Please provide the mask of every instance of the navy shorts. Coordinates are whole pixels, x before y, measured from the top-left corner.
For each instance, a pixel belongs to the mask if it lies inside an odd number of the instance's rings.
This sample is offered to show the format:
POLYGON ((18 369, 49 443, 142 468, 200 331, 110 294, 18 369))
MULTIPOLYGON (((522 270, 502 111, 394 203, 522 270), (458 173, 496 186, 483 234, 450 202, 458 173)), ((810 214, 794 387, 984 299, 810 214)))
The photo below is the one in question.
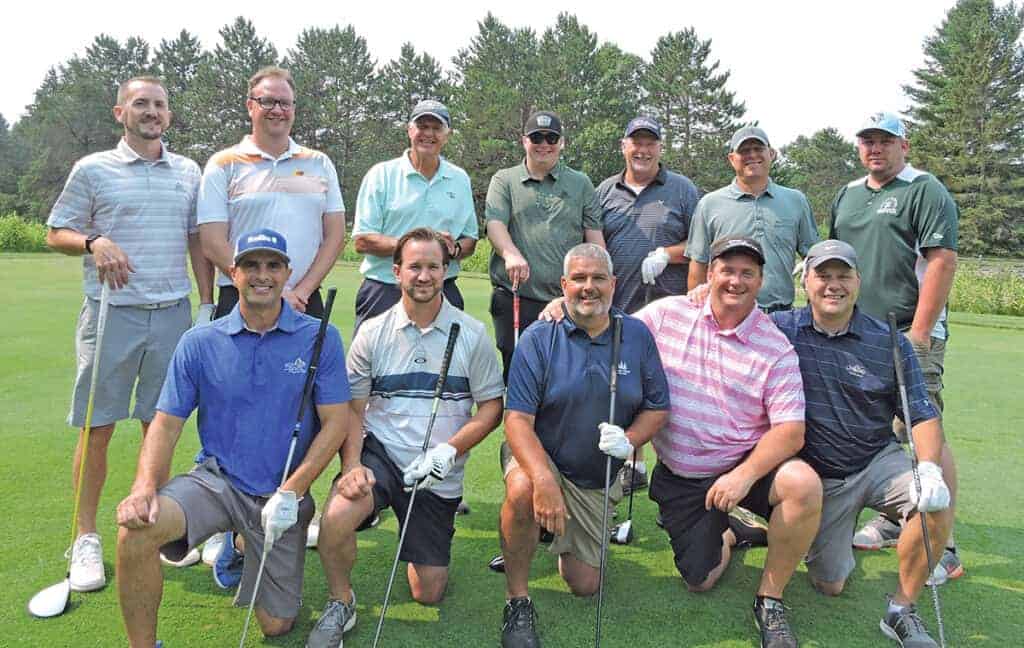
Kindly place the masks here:
MULTIPOLYGON (((450 563, 452 538, 455 532, 454 522, 457 508, 461 498, 443 498, 428 490, 417 490, 409 525, 399 560, 419 565, 447 567, 450 563)), ((411 492, 406 492, 403 473, 387 454, 383 445, 374 436, 366 436, 364 440, 361 461, 363 466, 372 470, 376 480, 373 490, 374 512, 366 518, 357 530, 369 528, 374 517, 382 510, 390 507, 399 521, 398 533, 401 534, 401 524, 406 518, 411 492)))
MULTIPOLYGON (((707 492, 720 475, 704 478, 685 478, 676 475, 659 462, 652 472, 649 490, 649 497, 658 504, 664 527, 669 536, 677 569, 688 585, 697 587, 706 581, 709 573, 720 564, 722 557, 722 535, 729 525, 727 513, 715 508, 705 510, 705 501, 707 492)), ((739 505, 767 519, 771 516, 772 507, 769 503, 769 495, 775 474, 774 470, 757 481, 739 505)))
MULTIPOLYGON (((355 298, 355 320, 353 338, 363 322, 383 313, 401 300, 401 288, 395 284, 390 284, 367 278, 362 281, 355 298)), ((443 292, 445 299, 459 310, 464 310, 464 300, 456 284, 456 277, 444 279, 443 292)))

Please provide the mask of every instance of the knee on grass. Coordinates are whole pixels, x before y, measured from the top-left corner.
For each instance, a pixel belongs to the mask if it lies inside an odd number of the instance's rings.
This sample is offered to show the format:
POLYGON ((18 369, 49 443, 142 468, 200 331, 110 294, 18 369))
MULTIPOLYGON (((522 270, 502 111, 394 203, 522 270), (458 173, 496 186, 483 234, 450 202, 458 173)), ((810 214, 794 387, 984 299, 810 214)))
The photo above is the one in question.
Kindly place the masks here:
POLYGON ((264 636, 269 637, 274 637, 284 635, 291 631, 294 625, 294 618, 281 618, 272 616, 261 609, 257 608, 256 614, 259 625, 264 636))
POLYGON ((812 577, 811 580, 812 586, 821 594, 828 596, 838 596, 843 592, 845 585, 845 580, 837 581, 822 581, 812 577))

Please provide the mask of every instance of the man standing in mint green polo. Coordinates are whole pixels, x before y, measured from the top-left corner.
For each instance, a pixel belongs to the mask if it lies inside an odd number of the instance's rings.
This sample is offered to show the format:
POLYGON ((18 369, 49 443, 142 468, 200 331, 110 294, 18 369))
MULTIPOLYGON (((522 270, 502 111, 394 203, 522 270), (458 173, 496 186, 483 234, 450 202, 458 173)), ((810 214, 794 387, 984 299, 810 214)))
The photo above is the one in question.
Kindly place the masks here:
POLYGON ((364 177, 358 193, 353 236, 356 251, 365 255, 359 270, 365 278, 355 298, 356 330, 367 319, 387 311, 401 299, 401 291, 393 273, 393 257, 398 239, 407 232, 418 227, 428 227, 440 233, 446 244, 451 259, 444 282, 444 297, 460 311, 464 306, 462 296, 455 284, 460 268, 459 261, 473 255, 478 235, 478 228, 468 173, 441 157, 441 153, 449 137, 451 122, 449 111, 441 102, 427 99, 419 102, 412 111, 407 128, 410 146, 401 156, 375 165, 364 177))
POLYGON ((801 256, 819 239, 810 205, 802 192, 776 184, 770 179, 770 170, 776 155, 764 130, 756 127, 742 127, 730 139, 728 159, 736 174, 732 183, 706 195, 699 202, 692 218, 686 254, 690 257, 688 284, 689 290, 706 281, 710 244, 721 237, 751 237, 761 245, 765 256, 763 284, 757 297, 757 305, 766 312, 791 309, 794 296, 794 287, 791 272, 797 253, 801 256))
POLYGON ((538 111, 527 119, 522 140, 526 157, 522 163, 499 171, 492 177, 487 193, 485 215, 487 235, 493 247, 489 270, 493 288, 490 309, 494 324, 496 342, 503 358, 503 376, 507 382, 515 337, 513 329, 513 290, 521 296, 520 332, 536 320, 548 302, 562 295, 561 282, 563 257, 575 245, 588 241, 604 247, 601 210, 592 181, 583 173, 570 168, 560 159, 564 143, 561 119, 554 112, 538 111))
MULTIPOLYGON (((871 316, 884 319, 889 311, 895 313, 898 325, 912 344, 922 370, 930 399, 941 415, 943 409, 942 384, 944 357, 947 337, 946 306, 956 271, 959 211, 948 191, 935 176, 909 166, 906 158, 910 148, 904 123, 894 113, 880 112, 869 117, 857 134, 857 150, 868 175, 841 188, 832 206, 830 237, 850 243, 858 253, 864 291, 858 305, 871 316)), ((853 545, 864 550, 894 545, 901 531, 898 524, 881 516, 872 520, 854 536, 853 545)), ((960 577, 965 571, 956 553, 951 532, 947 547, 932 576, 939 584, 960 577)), ((896 434, 902 438, 906 432, 902 424, 896 424, 896 434)))

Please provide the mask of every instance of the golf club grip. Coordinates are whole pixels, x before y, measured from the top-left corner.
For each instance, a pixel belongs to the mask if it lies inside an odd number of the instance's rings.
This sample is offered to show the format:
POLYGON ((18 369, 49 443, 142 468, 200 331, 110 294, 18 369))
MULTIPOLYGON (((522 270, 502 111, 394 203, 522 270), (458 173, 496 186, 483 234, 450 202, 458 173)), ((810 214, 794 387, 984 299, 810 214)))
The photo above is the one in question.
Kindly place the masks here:
POLYGON ((609 377, 609 391, 610 395, 609 410, 609 417, 608 422, 614 425, 618 376, 618 367, 620 360, 621 352, 622 320, 621 316, 613 316, 612 321, 612 340, 611 361, 609 377))
POLYGON ((318 367, 324 341, 337 291, 336 287, 330 287, 327 292, 327 298, 325 303, 323 316, 320 321, 304 383, 303 390, 293 435, 298 435, 308 399, 311 393, 318 367))
POLYGON ((888 312, 887 319, 889 326, 891 346, 893 355, 894 367, 896 375, 898 387, 902 390, 906 389, 905 377, 903 370, 903 360, 899 342, 899 334, 896 318, 894 312, 888 312))
POLYGON ((436 384, 433 397, 438 400, 443 392, 443 388, 446 381, 455 345, 461 329, 459 323, 453 322, 450 327, 449 335, 439 371, 438 380, 436 384))

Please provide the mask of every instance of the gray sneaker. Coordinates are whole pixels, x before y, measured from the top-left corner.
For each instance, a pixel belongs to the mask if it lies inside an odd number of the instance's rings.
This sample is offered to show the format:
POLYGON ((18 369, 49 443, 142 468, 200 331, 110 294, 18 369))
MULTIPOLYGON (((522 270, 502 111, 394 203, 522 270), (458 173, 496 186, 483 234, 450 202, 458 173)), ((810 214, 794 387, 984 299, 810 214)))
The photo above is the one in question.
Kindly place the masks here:
POLYGON ((356 621, 356 599, 353 590, 352 597, 352 602, 347 604, 339 600, 332 599, 328 601, 324 610, 309 636, 306 643, 306 648, 340 648, 343 644, 343 634, 352 629, 356 621))
POLYGON ((891 547, 897 544, 901 530, 900 526, 882 515, 878 515, 863 526, 853 537, 852 544, 855 549, 866 550, 877 550, 887 547, 891 547))
POLYGON ((965 570, 957 554, 946 547, 943 553, 931 576, 927 581, 927 586, 936 585, 942 585, 951 580, 957 579, 964 575, 965 570))
POLYGON ((929 635, 914 605, 908 605, 899 612, 886 612, 880 622, 880 628, 883 633, 904 648, 936 648, 939 646, 929 635))

